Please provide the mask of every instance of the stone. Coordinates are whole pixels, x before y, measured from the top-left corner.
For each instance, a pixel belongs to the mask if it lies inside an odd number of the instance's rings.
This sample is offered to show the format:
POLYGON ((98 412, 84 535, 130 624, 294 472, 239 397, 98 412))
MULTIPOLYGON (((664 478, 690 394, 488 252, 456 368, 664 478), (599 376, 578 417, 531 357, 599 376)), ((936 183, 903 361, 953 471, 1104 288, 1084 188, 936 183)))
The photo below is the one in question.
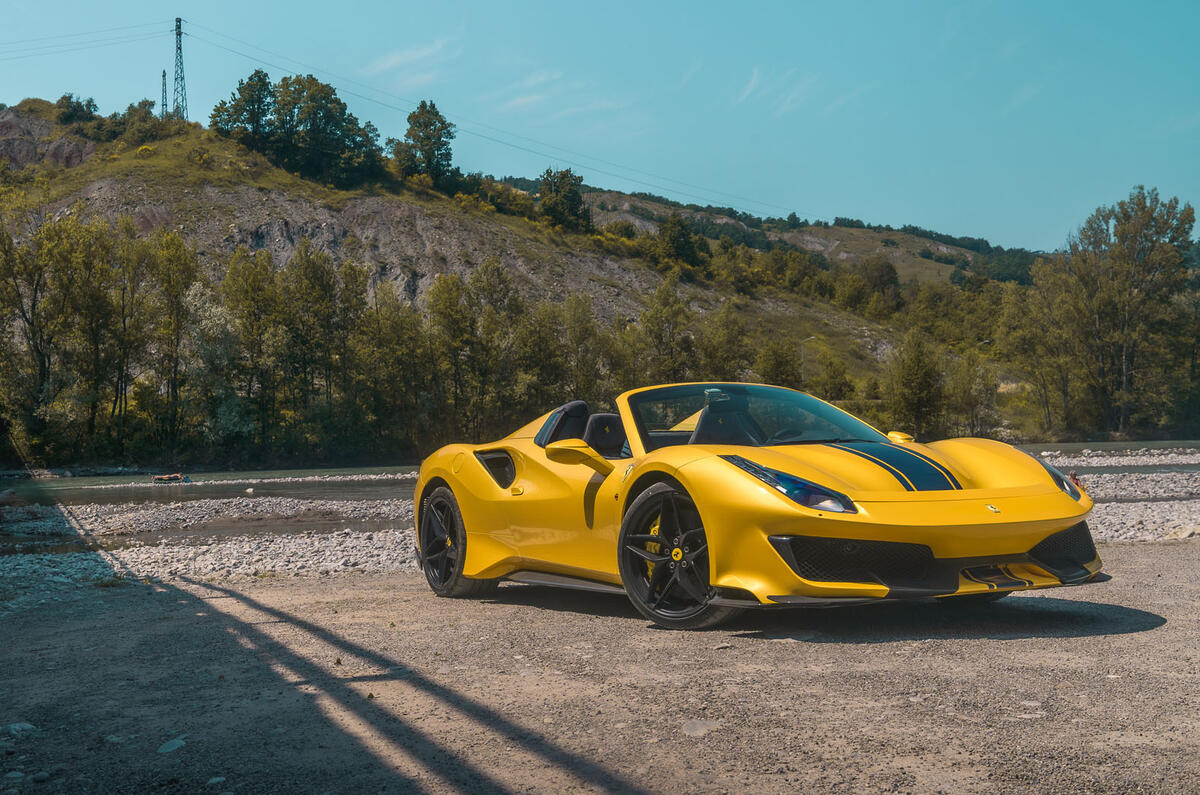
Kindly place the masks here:
POLYGON ((713 730, 719 728, 720 724, 718 721, 706 720, 687 720, 682 725, 682 729, 683 733, 691 737, 701 737, 713 730))
POLYGON ((185 746, 184 738, 188 735, 184 735, 168 741, 159 746, 156 753, 164 754, 173 752, 185 746))

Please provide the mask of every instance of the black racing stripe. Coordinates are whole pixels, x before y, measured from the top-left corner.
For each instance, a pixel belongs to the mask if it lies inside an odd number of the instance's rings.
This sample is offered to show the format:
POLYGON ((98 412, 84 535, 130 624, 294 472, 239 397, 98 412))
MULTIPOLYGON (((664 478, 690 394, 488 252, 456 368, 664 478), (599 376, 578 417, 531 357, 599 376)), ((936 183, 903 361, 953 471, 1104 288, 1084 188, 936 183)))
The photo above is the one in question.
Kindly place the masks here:
POLYGON ((894 445, 878 442, 848 442, 838 446, 865 454, 884 463, 900 472, 918 490, 955 490, 955 482, 940 469, 921 456, 912 455, 906 450, 894 445))
POLYGON ((963 488, 949 469, 934 459, 916 450, 910 448, 889 443, 893 447, 928 462, 944 474, 951 482, 955 489, 961 489, 963 488))
POLYGON ((867 453, 855 449, 844 444, 835 444, 831 443, 826 445, 835 449, 850 453, 860 457, 873 463, 887 471, 895 477, 907 491, 911 491, 915 490, 915 486, 908 480, 902 472, 889 464, 867 453))

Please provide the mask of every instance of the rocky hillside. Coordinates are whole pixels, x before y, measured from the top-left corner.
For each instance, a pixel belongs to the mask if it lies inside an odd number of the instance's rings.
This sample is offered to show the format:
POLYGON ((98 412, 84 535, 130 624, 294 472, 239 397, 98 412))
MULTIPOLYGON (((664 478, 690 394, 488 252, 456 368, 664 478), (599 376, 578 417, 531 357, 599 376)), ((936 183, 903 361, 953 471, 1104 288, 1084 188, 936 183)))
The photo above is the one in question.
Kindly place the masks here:
MULTIPOLYGON (((504 265, 526 297, 558 299, 574 291, 591 295, 600 320, 634 317, 662 277, 640 260, 632 259, 595 238, 561 233, 523 218, 503 215, 428 191, 406 189, 400 193, 334 190, 297 177, 195 124, 181 135, 135 148, 119 142, 96 144, 53 122, 53 106, 39 99, 0 111, 0 160, 8 164, 9 174, 45 175, 46 181, 29 183, 51 214, 75 212, 112 219, 129 214, 144 234, 161 227, 181 229, 217 277, 228 254, 240 245, 269 251, 281 266, 305 237, 340 260, 346 257, 367 264, 376 278, 394 281, 415 301, 441 272, 465 274, 489 259, 504 265)), ((702 312, 734 299, 750 324, 821 336, 819 345, 845 353, 853 374, 871 369, 888 345, 890 330, 853 314, 792 296, 764 294, 752 302, 710 287, 687 287, 690 306, 702 312)), ((970 252, 903 234, 851 228, 813 226, 768 236, 823 254, 833 263, 852 262, 873 252, 888 255, 903 279, 945 279, 952 268, 915 255, 922 247, 969 257, 970 252)), ((647 197, 597 190, 586 195, 597 225, 625 219, 647 232, 656 229, 656 220, 677 211, 689 217, 705 216, 710 229, 725 224, 747 230, 745 223, 726 216, 670 206, 647 197)))
POLYGON ((594 191, 585 195, 595 222, 600 225, 626 220, 641 232, 656 232, 658 221, 676 212, 687 219, 700 222, 704 228, 712 230, 711 237, 729 234, 736 242, 745 236, 760 234, 769 240, 785 242, 802 249, 819 253, 835 264, 856 262, 869 255, 883 255, 891 261, 901 280, 915 279, 919 281, 947 279, 955 266, 930 259, 929 254, 960 258, 968 263, 974 261, 976 252, 898 231, 882 231, 878 229, 812 225, 789 231, 760 230, 728 215, 681 206, 640 195, 633 195, 612 191, 594 191))

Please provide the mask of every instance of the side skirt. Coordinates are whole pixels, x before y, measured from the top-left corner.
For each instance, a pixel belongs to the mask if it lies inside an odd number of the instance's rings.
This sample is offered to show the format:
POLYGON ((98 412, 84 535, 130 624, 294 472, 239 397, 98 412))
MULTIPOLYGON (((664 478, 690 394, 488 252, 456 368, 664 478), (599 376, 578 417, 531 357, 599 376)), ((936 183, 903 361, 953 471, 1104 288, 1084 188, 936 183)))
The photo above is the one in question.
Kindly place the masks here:
POLYGON ((570 576, 534 571, 516 571, 507 575, 504 579, 528 584, 549 586, 625 596, 625 590, 619 586, 570 576))

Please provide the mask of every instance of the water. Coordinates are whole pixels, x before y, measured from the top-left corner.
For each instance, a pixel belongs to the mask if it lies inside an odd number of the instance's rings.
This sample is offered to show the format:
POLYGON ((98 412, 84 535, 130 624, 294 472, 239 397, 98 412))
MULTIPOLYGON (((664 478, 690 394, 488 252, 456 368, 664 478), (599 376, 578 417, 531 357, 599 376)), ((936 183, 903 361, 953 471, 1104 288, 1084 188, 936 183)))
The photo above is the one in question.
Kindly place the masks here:
POLYGON ((0 488, 12 488, 19 499, 30 503, 48 505, 165 503, 195 500, 246 496, 246 489, 252 488, 254 497, 266 496, 335 500, 412 499, 417 467, 409 467, 263 470, 203 473, 192 476, 198 482, 187 484, 151 484, 149 474, 48 479, 44 480, 18 480, 0 488), (366 480, 316 480, 312 478, 352 478, 366 475, 395 477, 366 480), (287 482, 247 483, 243 481, 282 478, 306 478, 287 482))

